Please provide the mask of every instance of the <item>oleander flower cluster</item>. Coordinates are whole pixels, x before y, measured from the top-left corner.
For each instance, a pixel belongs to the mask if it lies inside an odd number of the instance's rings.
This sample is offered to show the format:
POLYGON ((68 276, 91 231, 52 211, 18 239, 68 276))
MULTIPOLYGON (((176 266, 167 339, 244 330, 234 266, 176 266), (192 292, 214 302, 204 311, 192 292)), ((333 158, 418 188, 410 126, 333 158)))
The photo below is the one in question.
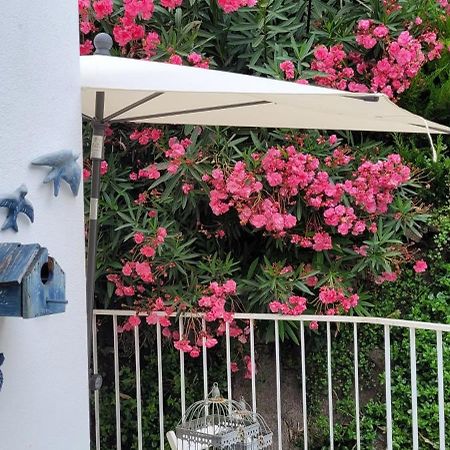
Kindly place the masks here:
MULTIPOLYGON (((210 175, 206 173, 203 178, 211 187, 209 195, 211 209, 215 215, 220 216, 234 210, 238 215, 241 225, 248 225, 258 230, 263 230, 276 238, 285 239, 304 248, 311 248, 316 251, 332 250, 333 246, 331 234, 359 236, 366 232, 374 233, 377 229, 376 217, 386 213, 394 198, 396 190, 410 180, 410 168, 403 164, 399 155, 393 154, 388 155, 387 159, 374 162, 364 161, 348 174, 346 179, 334 179, 327 164, 331 164, 332 157, 323 162, 303 149, 292 145, 282 147, 270 147, 265 154, 256 152, 252 154, 253 161, 250 168, 244 161, 238 161, 228 171, 216 167, 210 175), (294 212, 299 203, 317 212, 316 217, 321 220, 302 228, 304 233, 299 234, 299 222, 294 212)), ((349 150, 338 147, 332 153, 334 159, 341 168, 349 165, 352 160, 351 156, 342 157, 343 153, 349 150)))
POLYGON ((311 69, 324 73, 313 78, 318 85, 356 92, 381 92, 391 98, 396 98, 402 93, 409 88, 412 80, 426 62, 439 58, 444 48, 443 44, 439 41, 436 32, 425 29, 414 34, 414 29, 403 30, 398 36, 393 36, 388 27, 383 24, 376 23, 369 18, 358 21, 355 36, 356 43, 362 47, 361 51, 346 51, 341 43, 328 47, 321 45, 316 47, 311 65, 311 69), (375 47, 379 48, 375 59, 371 52, 375 47))
MULTIPOLYGON (((358 20, 355 24, 352 39, 355 45, 338 43, 331 45, 327 43, 316 42, 314 50, 304 61, 316 73, 311 80, 318 85, 356 92, 380 92, 395 100, 410 87, 412 81, 426 63, 440 58, 445 49, 435 25, 425 18, 411 16, 411 12, 402 10, 402 5, 396 0, 383 1, 386 18, 384 23, 369 17, 358 20), (390 15, 400 11, 405 15, 404 19, 392 26, 389 19, 390 15)), ((93 52, 93 36, 107 24, 112 33, 115 44, 123 56, 146 59, 157 58, 172 64, 184 64, 209 69, 212 59, 199 51, 194 43, 188 51, 160 32, 162 26, 172 27, 171 17, 177 9, 189 10, 189 5, 183 4, 183 0, 156 0, 168 13, 161 16, 155 13, 155 0, 125 0, 121 7, 111 0, 79 0, 81 55, 87 55, 93 52)), ((252 13, 257 14, 258 0, 214 0, 213 10, 219 8, 225 17, 249 7, 252 13)), ((278 64, 284 78, 304 84, 310 83, 297 70, 302 66, 289 58, 278 64)), ((450 8, 448 0, 436 0, 436 14, 440 11, 449 14, 450 8)), ((187 27, 193 31, 197 25, 187 27)))

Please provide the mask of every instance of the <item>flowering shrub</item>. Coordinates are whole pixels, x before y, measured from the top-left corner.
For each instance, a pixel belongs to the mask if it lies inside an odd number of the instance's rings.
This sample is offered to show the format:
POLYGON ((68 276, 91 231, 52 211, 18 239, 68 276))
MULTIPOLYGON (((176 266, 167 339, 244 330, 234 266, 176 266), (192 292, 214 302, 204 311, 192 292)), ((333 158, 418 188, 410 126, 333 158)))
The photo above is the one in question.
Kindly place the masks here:
MULTIPOLYGON (((395 280, 403 263, 413 259, 414 251, 409 247, 405 232, 418 226, 424 218, 421 210, 411 205, 407 212, 399 211, 397 202, 410 195, 412 184, 411 171, 398 154, 388 153, 371 162, 359 151, 341 143, 335 135, 327 137, 315 134, 272 136, 274 144, 266 149, 251 146, 238 156, 233 150, 217 155, 209 143, 208 130, 194 129, 190 137, 177 137, 158 128, 140 128, 128 133, 136 155, 135 164, 119 177, 135 197, 126 201, 133 212, 129 217, 119 212, 132 231, 127 251, 120 255, 120 271, 109 266, 107 280, 114 285, 114 298, 147 314, 146 322, 151 325, 159 323, 166 338, 172 341, 175 347, 195 357, 199 356, 203 343, 209 348, 217 344, 217 337, 223 335, 228 325, 231 337, 243 344, 247 342, 248 326, 234 319, 234 312, 249 309, 297 316, 308 311, 321 314, 344 314, 360 307, 361 284, 366 278, 378 283, 395 280), (181 336, 172 315, 180 310, 204 314, 206 325, 192 320, 181 336), (258 257, 257 242, 278 246, 284 254, 293 255, 288 261, 258 257), (257 245, 249 256, 256 259, 250 261, 235 247, 224 260, 222 247, 232 248, 236 231, 250 245, 257 245), (409 217, 403 228, 396 228, 404 215, 409 217), (213 260, 203 253, 206 245, 214 255, 213 260), (152 153, 150 165, 141 156, 152 153), (194 225, 189 218, 192 213, 196 217, 194 225), (251 267, 246 275, 244 270, 249 263, 251 267), (178 224, 170 220, 180 216, 178 224)), ((125 332, 140 324, 139 316, 133 316, 120 329, 125 332)), ((104 170, 104 178, 116 179, 117 175, 104 170)), ((419 270, 424 266, 418 261, 419 270)))
MULTIPOLYGON (((219 65, 237 70, 243 66, 238 62, 249 58, 251 68, 257 72, 278 76, 280 70, 286 80, 296 80, 300 83, 308 83, 307 78, 312 78, 316 84, 358 92, 381 92, 396 100, 409 86, 413 79, 425 63, 441 57, 445 45, 439 40, 438 25, 444 20, 442 12, 449 11, 448 2, 443 0, 429 2, 425 19, 422 5, 418 2, 384 1, 381 10, 374 10, 371 18, 366 16, 370 6, 366 8, 362 4, 341 7, 341 17, 345 17, 345 8, 352 9, 351 18, 357 17, 354 11, 360 9, 360 19, 356 22, 349 21, 346 25, 351 31, 351 35, 331 45, 321 26, 328 18, 321 16, 311 18, 306 28, 313 24, 317 27, 316 40, 310 40, 299 48, 296 39, 304 40, 304 21, 300 19, 297 31, 287 40, 276 16, 265 18, 265 26, 278 27, 279 31, 273 32, 251 45, 252 50, 242 47, 242 38, 233 31, 242 29, 241 20, 245 22, 249 37, 259 35, 258 13, 265 11, 267 5, 259 5, 256 0, 214 0, 210 5, 202 0, 191 1, 189 6, 180 0, 162 0, 155 6, 154 0, 126 0, 116 3, 111 0, 79 0, 81 45, 79 50, 84 56, 93 52, 93 34, 104 28, 111 30, 119 51, 123 56, 162 60, 175 64, 185 63, 208 69, 211 61, 219 65), (216 51, 222 35, 230 36, 229 48, 216 51), (201 17, 202 36, 206 38, 206 43, 196 39, 199 25, 197 18, 201 17), (174 29, 172 15, 176 10, 181 13, 174 29), (267 64, 272 59, 282 61, 275 65, 267 64), (296 59, 286 57, 286 52, 295 54, 296 59), (247 9, 245 20, 238 15, 247 9), (305 70, 308 66, 313 72, 305 70), (280 53, 277 49, 286 49, 280 53)), ((293 15, 296 4, 288 7, 293 15)))
MULTIPOLYGON (((108 144, 116 155, 101 165, 105 189, 103 233, 110 233, 111 248, 98 255, 108 282, 106 300, 135 307, 138 312, 147 312, 146 323, 162 325, 164 336, 172 341, 176 348, 197 357, 203 344, 211 348, 228 325, 231 336, 243 345, 247 340, 248 325, 234 321, 234 311, 249 310, 295 315, 311 312, 326 314, 364 313, 366 307, 364 283, 395 282, 403 264, 416 259, 414 243, 427 216, 423 207, 414 203, 414 170, 395 152, 372 144, 360 149, 348 145, 334 134, 237 133, 188 127, 148 127, 130 130, 123 127, 108 129, 108 144), (178 311, 204 312, 207 326, 193 321, 181 337, 172 316, 178 311)), ((424 65, 441 57, 444 51, 437 25, 446 6, 442 1, 428 5, 434 12, 427 17, 413 1, 408 8, 396 1, 384 2, 381 10, 367 17, 368 8, 352 5, 344 8, 361 8, 359 19, 344 19, 349 35, 338 41, 325 33, 323 24, 334 17, 330 8, 329 17, 313 15, 309 24, 298 16, 295 1, 285 9, 299 28, 287 36, 282 29, 283 21, 269 12, 283 7, 278 0, 272 6, 245 0, 190 1, 189 5, 179 0, 123 0, 79 0, 81 54, 91 54, 94 33, 104 30, 111 32, 115 43, 113 53, 128 57, 160 60, 174 64, 187 64, 205 69, 216 66, 237 71, 245 70, 303 83, 310 83, 358 92, 382 92, 396 100, 406 91, 424 65), (265 26, 280 31, 262 35, 257 16, 266 13, 265 26), (305 42, 305 30, 312 26, 316 33, 305 42)), ((126 332, 142 322, 137 314, 121 327, 126 332)), ((414 268, 419 273, 426 269, 426 262, 417 261, 414 268)), ((83 174, 86 182, 91 177, 88 161, 83 174)))
POLYGON ((372 58, 368 59, 362 52, 345 52, 341 44, 334 45, 328 49, 324 46, 318 46, 315 50, 311 68, 320 72, 325 72, 325 76, 316 76, 314 79, 318 85, 333 87, 339 89, 347 89, 354 92, 381 92, 394 99, 409 87, 412 80, 417 74, 425 62, 439 58, 444 47, 442 43, 437 40, 437 33, 428 30, 415 38, 408 30, 402 31, 398 37, 394 39, 390 36, 389 29, 384 25, 376 24, 371 20, 365 19, 358 22, 355 39, 357 43, 366 50, 370 50, 379 45, 381 52, 377 59, 372 58))

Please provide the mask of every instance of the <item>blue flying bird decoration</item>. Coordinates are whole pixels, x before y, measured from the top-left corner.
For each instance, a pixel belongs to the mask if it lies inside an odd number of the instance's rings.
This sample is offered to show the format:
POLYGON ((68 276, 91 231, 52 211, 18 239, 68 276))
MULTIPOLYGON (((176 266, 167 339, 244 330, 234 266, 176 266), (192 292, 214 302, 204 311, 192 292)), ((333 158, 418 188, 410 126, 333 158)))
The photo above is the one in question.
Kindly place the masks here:
MULTIPOLYGON (((0 391, 1 391, 3 383, 3 374, 1 370, 0 371, 0 391)), ((5 358, 3 353, 0 353, 0 367, 3 363, 5 358)))
POLYGON ((73 154, 71 150, 63 150, 61 151, 45 155, 44 155, 33 160, 31 165, 40 166, 48 166, 52 168, 42 182, 47 183, 53 181, 54 185, 54 197, 58 196, 62 179, 67 182, 74 196, 77 196, 81 179, 81 168, 76 161, 80 156, 76 154, 73 154))
POLYGON ((31 222, 34 222, 34 210, 32 204, 28 200, 24 199, 28 192, 26 185, 22 184, 19 188, 10 195, 0 196, 0 207, 8 208, 8 212, 7 217, 1 229, 2 230, 12 229, 17 232, 18 232, 17 216, 21 213, 25 214, 31 222))

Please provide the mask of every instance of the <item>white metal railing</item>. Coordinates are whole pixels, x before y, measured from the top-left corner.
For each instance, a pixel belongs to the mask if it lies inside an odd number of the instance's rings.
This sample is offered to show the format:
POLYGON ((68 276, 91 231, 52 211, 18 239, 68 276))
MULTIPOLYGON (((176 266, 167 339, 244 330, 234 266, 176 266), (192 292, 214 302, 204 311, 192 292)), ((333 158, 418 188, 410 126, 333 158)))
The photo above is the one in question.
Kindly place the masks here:
MULTIPOLYGON (((277 420, 277 441, 275 445, 282 450, 281 380, 279 326, 279 321, 291 321, 300 322, 301 377, 304 450, 308 449, 308 436, 305 339, 305 324, 314 321, 326 323, 327 372, 329 436, 330 449, 334 450, 334 425, 332 367, 332 344, 331 323, 353 324, 353 363, 356 435, 356 449, 361 450, 358 330, 358 326, 378 325, 383 327, 384 335, 385 391, 386 415, 386 438, 388 450, 393 449, 392 431, 391 364, 391 328, 409 329, 411 392, 411 409, 413 450, 417 450, 419 446, 416 350, 416 330, 428 330, 436 333, 437 376, 439 421, 439 450, 446 450, 445 431, 444 367, 443 358, 443 333, 450 333, 450 325, 434 323, 370 317, 306 315, 300 316, 279 316, 271 314, 243 314, 237 313, 235 319, 249 321, 251 376, 251 406, 255 413, 257 409, 255 350, 254 332, 256 323, 260 321, 273 321, 275 328, 276 398, 277 420)), ((119 310, 95 310, 93 318, 93 370, 98 372, 97 319, 107 316, 112 317, 114 360, 115 412, 116 418, 116 449, 122 450, 120 385, 119 374, 118 317, 125 318, 135 314, 135 311, 119 310)), ((136 372, 136 398, 137 408, 136 427, 138 450, 144 450, 142 427, 142 403, 140 357, 139 327, 135 327, 134 333, 135 368, 136 372)), ((160 449, 165 448, 164 411, 161 327, 159 322, 156 326, 157 371, 158 385, 160 449)), ((232 384, 230 330, 227 322, 225 332, 227 387, 227 398, 232 399, 232 384)), ((95 449, 100 450, 100 401, 101 391, 94 391, 95 449)), ((186 409, 185 359, 184 352, 179 352, 180 370, 180 397, 182 416, 186 409)), ((208 395, 208 378, 207 349, 203 337, 202 360, 202 372, 204 396, 208 395)), ((206 326, 205 320, 199 314, 186 314, 179 317, 179 334, 183 335, 185 319, 195 317, 201 319, 203 330, 206 326)))

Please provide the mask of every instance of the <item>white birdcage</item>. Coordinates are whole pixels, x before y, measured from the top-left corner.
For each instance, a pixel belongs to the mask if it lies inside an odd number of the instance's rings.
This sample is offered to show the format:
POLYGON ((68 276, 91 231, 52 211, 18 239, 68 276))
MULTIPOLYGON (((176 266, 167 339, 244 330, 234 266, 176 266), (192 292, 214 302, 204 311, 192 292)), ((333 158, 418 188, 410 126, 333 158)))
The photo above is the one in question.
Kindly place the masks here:
POLYGON ((182 450, 201 450, 205 449, 212 450, 250 450, 269 449, 272 444, 272 433, 261 416, 252 412, 243 399, 238 402, 221 396, 217 383, 214 383, 212 390, 206 399, 195 403, 189 407, 176 429, 175 436, 168 434, 169 440, 173 449, 182 450))

